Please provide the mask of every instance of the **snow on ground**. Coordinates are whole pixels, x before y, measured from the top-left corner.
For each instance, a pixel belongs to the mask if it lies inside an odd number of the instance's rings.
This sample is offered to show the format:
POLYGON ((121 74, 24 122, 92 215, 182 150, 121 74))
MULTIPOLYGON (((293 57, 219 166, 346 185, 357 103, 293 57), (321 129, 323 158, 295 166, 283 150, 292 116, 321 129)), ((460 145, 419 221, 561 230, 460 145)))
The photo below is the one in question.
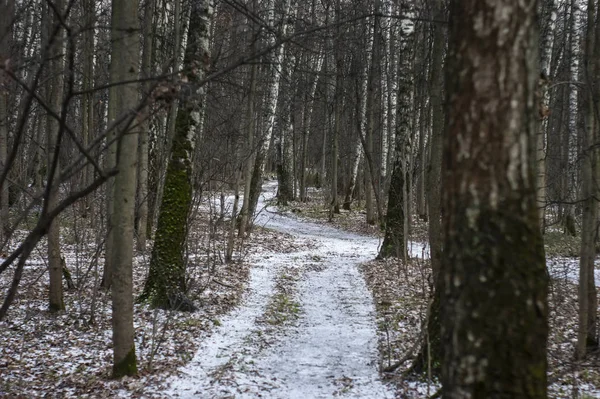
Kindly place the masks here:
MULTIPOLYGON (((548 271, 553 278, 569 281, 578 285, 580 258, 564 257, 547 258, 547 265, 548 271)), ((596 286, 600 287, 600 269, 597 268, 597 260, 596 258, 595 281, 596 286)))
MULTIPOLYGON (((170 393, 173 397, 192 398, 199 394, 205 397, 226 397, 231 394, 237 398, 271 397, 276 398, 329 398, 335 396, 362 398, 393 398, 395 392, 381 381, 378 370, 377 339, 374 307, 370 293, 358 271, 358 265, 375 257, 380 240, 340 231, 329 227, 298 220, 276 212, 264 204, 274 196, 274 183, 266 183, 267 192, 262 198, 256 223, 272 229, 294 235, 300 239, 308 239, 314 243, 314 249, 295 253, 271 255, 261 259, 251 273, 249 293, 245 303, 228 317, 223 319, 221 327, 203 344, 191 363, 183 369, 181 378, 173 382, 170 393), (300 307, 300 316, 293 326, 270 338, 270 345, 265 345, 257 336, 263 335, 264 328, 260 322, 273 291, 275 278, 285 265, 314 266, 307 270, 293 295, 300 307)), ((423 252, 423 248, 416 246, 415 252, 423 252)))
MULTIPOLYGON (((62 253, 75 281, 76 289, 65 291, 66 312, 51 315, 47 310, 48 275, 45 257, 46 245, 44 239, 27 262, 18 294, 5 319, 0 322, 0 335, 3 341, 0 347, 0 397, 97 398, 165 398, 163 384, 177 369, 191 360, 199 345, 218 325, 222 316, 236 306, 246 287, 250 265, 246 260, 255 253, 285 253, 299 250, 299 242, 284 234, 258 229, 236 255, 234 263, 224 264, 220 261, 226 232, 209 225, 209 214, 203 213, 197 214, 190 227, 189 263, 187 269, 190 278, 189 295, 199 306, 199 312, 187 313, 152 309, 146 304, 136 304, 134 310, 134 322, 136 330, 136 350, 139 376, 117 380, 110 379, 112 359, 112 337, 110 292, 98 288, 103 264, 102 251, 96 247, 96 234, 102 238, 103 232, 89 230, 77 216, 75 210, 68 210, 63 217, 65 224, 62 230, 62 253), (74 229, 75 223, 81 223, 79 230, 74 229)), ((148 269, 148 254, 139 253, 134 260, 134 296, 138 296, 144 284, 148 269)), ((0 275, 0 291, 4 294, 12 281, 13 267, 0 275)), ((25 233, 24 229, 17 232, 12 248, 25 233)))

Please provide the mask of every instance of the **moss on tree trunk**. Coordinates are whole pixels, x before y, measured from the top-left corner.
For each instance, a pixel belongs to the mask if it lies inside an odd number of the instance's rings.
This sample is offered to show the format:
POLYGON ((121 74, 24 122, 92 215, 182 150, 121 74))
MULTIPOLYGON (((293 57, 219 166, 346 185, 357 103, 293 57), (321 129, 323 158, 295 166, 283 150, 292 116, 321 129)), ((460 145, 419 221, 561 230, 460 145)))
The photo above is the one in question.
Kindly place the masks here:
POLYGON ((132 376, 137 374, 137 365, 135 352, 135 348, 132 348, 130 352, 126 355, 124 359, 118 363, 113 365, 113 371, 112 378, 117 379, 126 376, 132 376))
POLYGON ((192 149, 188 134, 188 130, 192 122, 190 113, 183 109, 177 114, 176 135, 173 142, 172 154, 169 162, 165 179, 163 198, 160 208, 154 245, 151 258, 149 275, 141 299, 150 301, 152 306, 162 308, 178 308, 183 305, 183 298, 185 294, 185 263, 184 254, 187 231, 187 220, 192 199, 190 154, 192 149))
POLYGON ((151 258, 149 275, 140 299, 149 301, 155 307, 187 311, 195 311, 195 306, 186 296, 186 288, 185 283, 186 271, 184 258, 188 221, 192 199, 192 163, 193 141, 199 127, 202 95, 201 82, 210 61, 208 34, 213 8, 208 0, 194 0, 191 5, 188 39, 183 65, 185 78, 182 91, 181 105, 177 113, 175 133, 168 165, 158 219, 154 245, 151 258))

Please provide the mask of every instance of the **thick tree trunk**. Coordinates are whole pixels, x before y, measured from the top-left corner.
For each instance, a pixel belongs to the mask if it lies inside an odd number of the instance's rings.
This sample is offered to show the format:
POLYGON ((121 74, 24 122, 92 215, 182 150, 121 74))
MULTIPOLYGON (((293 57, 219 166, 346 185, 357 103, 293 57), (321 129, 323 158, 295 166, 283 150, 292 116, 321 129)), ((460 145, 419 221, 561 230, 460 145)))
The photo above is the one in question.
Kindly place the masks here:
POLYGON ((444 144, 443 190, 444 216, 444 254, 441 267, 442 289, 442 341, 445 345, 442 372, 443 398, 547 398, 547 388, 548 278, 546 274, 543 243, 539 225, 534 168, 536 135, 538 131, 537 103, 534 97, 538 78, 536 1, 497 0, 493 2, 474 0, 453 0, 451 7, 447 89, 449 122, 444 144))
MULTIPOLYGON (((152 227, 156 225, 164 191, 165 176, 168 165, 170 152, 173 139, 175 135, 177 115, 179 106, 179 99, 174 99, 170 105, 168 117, 165 117, 164 131, 166 140, 162 143, 161 148, 157 155, 156 181, 153 202, 153 206, 149 208, 148 224, 149 226, 148 230, 152 232, 152 227)), ((172 0, 173 4, 173 28, 172 33, 174 46, 172 52, 172 72, 179 73, 181 66, 185 50, 181 44, 186 40, 185 34, 187 25, 185 20, 188 16, 181 13, 182 0, 172 0)), ((162 17, 164 25, 168 24, 167 16, 162 17)), ((166 25, 163 29, 170 29, 166 25)))
MULTIPOLYGON (((560 175, 559 184, 560 200, 563 201, 562 222, 565 234, 576 236, 574 224, 574 210, 572 205, 565 202, 573 202, 575 199, 570 189, 570 185, 573 180, 572 176, 573 170, 569 159, 570 155, 570 147, 572 144, 572 137, 577 137, 577 125, 579 116, 578 109, 579 105, 577 92, 572 85, 568 85, 566 92, 567 97, 566 120, 567 126, 561 126, 560 131, 560 175)), ((569 43, 567 51, 567 62, 569 73, 568 79, 576 82, 579 78, 579 63, 577 60, 577 54, 579 46, 579 40, 577 32, 581 23, 579 6, 576 0, 571 0, 570 6, 569 31, 568 36, 569 43)))
POLYGON ((552 59, 552 51, 554 40, 554 34, 556 23, 556 5, 554 0, 545 0, 542 16, 545 29, 541 33, 541 52, 540 57, 541 71, 540 100, 539 98, 540 108, 539 112, 541 120, 539 134, 538 132, 536 147, 537 154, 536 158, 537 162, 537 203, 540 210, 540 217, 542 232, 544 231, 545 221, 546 199, 547 194, 546 189, 546 138, 548 130, 549 121, 548 117, 549 113, 550 96, 547 85, 550 79, 552 59))
MULTIPOLYGON (((375 183, 373 155, 373 150, 375 115, 375 93, 376 89, 375 84, 376 80, 375 78, 379 64, 379 26, 377 17, 373 17, 373 26, 367 28, 368 43, 371 50, 369 59, 365 64, 365 72, 366 82, 364 94, 365 99, 364 126, 364 142, 363 144, 365 156, 365 195, 366 223, 372 225, 376 223, 374 208, 374 192, 373 187, 375 183)), ((376 0, 375 9, 376 13, 378 10, 378 1, 376 0)))
POLYGON ((163 198, 160 208, 154 245, 151 258, 149 275, 140 299, 149 300, 154 307, 186 311, 192 311, 196 308, 186 296, 185 275, 185 262, 184 258, 188 221, 192 200, 192 160, 194 137, 199 134, 197 130, 200 124, 201 103, 203 88, 199 85, 208 69, 210 60, 209 43, 209 31, 213 10, 210 0, 194 0, 191 5, 190 28, 183 66, 183 72, 190 91, 181 100, 177 115, 176 129, 165 179, 163 198))
POLYGON ((402 160, 398 159, 392 171, 392 177, 388 194, 388 206, 386 215, 385 236, 379 252, 378 258, 396 257, 400 259, 404 258, 405 251, 404 222, 405 217, 404 210, 404 170, 401 164, 402 160))
MULTIPOLYGON (((106 185, 106 208, 107 232, 105 254, 105 260, 101 285, 104 289, 109 289, 112 283, 113 265, 114 223, 117 222, 113 219, 114 215, 114 179, 110 179, 106 185)), ((105 169, 109 170, 114 169, 117 165, 117 127, 113 125, 116 119, 119 107, 118 102, 118 92, 116 86, 112 86, 109 90, 109 94, 107 114, 107 125, 112 127, 107 136, 109 144, 105 160, 105 169)), ((114 51, 109 68, 111 84, 115 84, 121 67, 119 57, 114 56, 114 51)))
MULTIPOLYGON (((289 201, 293 200, 292 165, 292 141, 294 125, 292 110, 292 99, 286 99, 284 96, 282 104, 286 104, 280 116, 280 125, 278 129, 278 136, 275 142, 276 152, 276 169, 278 184, 277 200, 280 205, 287 205, 289 201)), ((296 69, 297 65, 297 59, 291 54, 285 56, 282 68, 282 73, 285 78, 284 81, 288 82, 292 82, 292 71, 296 69)), ((287 89, 293 94, 293 83, 288 83, 287 89)), ((282 96, 286 95, 282 92, 282 96)))
POLYGON ((355 145, 353 159, 350 170, 350 174, 342 208, 345 210, 350 210, 354 197, 358 175, 359 167, 363 157, 363 148, 362 143, 359 137, 355 145))
MULTIPOLYGON (((310 86, 310 90, 307 94, 307 97, 305 101, 305 105, 303 127, 302 150, 300 186, 300 199, 303 203, 307 201, 307 180, 308 156, 308 147, 311 128, 312 117, 315 101, 315 97, 318 81, 319 83, 319 75, 316 75, 310 86)), ((319 52, 316 59, 313 64, 312 70, 324 72, 323 67, 324 56, 319 52)))
MULTIPOLYGON (((117 100, 117 109, 128 112, 128 119, 118 127, 117 157, 116 164, 119 172, 114 181, 113 215, 112 224, 113 234, 111 268, 112 278, 113 360, 113 377, 117 378, 137 374, 137 367, 134 338, 135 332, 133 322, 133 248, 138 136, 139 132, 135 120, 136 115, 132 108, 138 103, 138 86, 135 82, 117 86, 114 94, 117 100)), ((111 81, 115 82, 134 81, 139 78, 138 2, 134 0, 113 0, 111 41, 112 45, 112 60, 118 59, 118 68, 111 68, 111 81)))

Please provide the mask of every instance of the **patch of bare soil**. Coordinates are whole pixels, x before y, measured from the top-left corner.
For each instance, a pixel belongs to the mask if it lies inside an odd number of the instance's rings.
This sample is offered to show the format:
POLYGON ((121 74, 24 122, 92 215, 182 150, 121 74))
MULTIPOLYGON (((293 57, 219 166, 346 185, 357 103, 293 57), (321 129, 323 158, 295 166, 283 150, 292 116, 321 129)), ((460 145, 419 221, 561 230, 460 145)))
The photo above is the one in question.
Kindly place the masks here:
MULTIPOLYGON (((246 261, 247 255, 262 251, 295 252, 300 244, 284 234, 257 228, 240 249, 241 254, 234 263, 226 264, 222 261, 226 233, 212 222, 207 214, 199 213, 190 231, 188 250, 189 296, 201 309, 193 314, 152 309, 146 304, 135 304, 134 317, 139 376, 116 381, 110 379, 112 360, 111 293, 99 288, 103 262, 103 250, 96 243, 102 240, 94 240, 100 233, 80 228, 75 231, 73 222, 63 230, 63 255, 72 274, 76 287, 65 293, 66 312, 54 315, 47 311, 48 282, 45 243, 40 243, 39 248, 27 263, 18 295, 5 320, 0 323, 0 335, 4 341, 0 348, 0 397, 95 398, 134 397, 157 398, 168 377, 194 356, 200 337, 207 335, 220 323, 219 318, 237 305, 247 285, 250 265, 246 261)), ((134 263, 134 289, 136 297, 141 291, 148 271, 149 254, 137 254, 134 263)), ((12 268, 0 275, 0 291, 5 292, 12 280, 12 268)))

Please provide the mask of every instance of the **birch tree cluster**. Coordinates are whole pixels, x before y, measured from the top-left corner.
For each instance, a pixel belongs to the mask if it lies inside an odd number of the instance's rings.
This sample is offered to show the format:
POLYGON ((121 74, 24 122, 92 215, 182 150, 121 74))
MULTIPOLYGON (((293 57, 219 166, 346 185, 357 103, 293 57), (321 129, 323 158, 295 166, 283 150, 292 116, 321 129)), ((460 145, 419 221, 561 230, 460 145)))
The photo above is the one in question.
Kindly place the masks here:
POLYGON ((135 300, 163 309, 196 311, 188 270, 191 218, 207 202, 213 210, 210 227, 222 229, 212 255, 220 262, 233 263, 244 254, 244 243, 252 231, 264 180, 278 180, 277 203, 282 206, 313 202, 331 221, 348 212, 364 212, 364 222, 383 237, 378 257, 409 261, 408 242, 415 227, 427 223, 432 282, 430 318, 424 327, 428 335, 414 364, 417 371, 432 365, 441 373, 446 397, 545 397, 546 355, 531 348, 547 338, 547 286, 543 242, 550 235, 580 236, 579 327, 576 358, 583 359, 598 346, 597 303, 594 263, 598 241, 598 107, 600 63, 600 25, 597 2, 590 0, 541 0, 484 2, 473 0, 112 0, 0 0, 0 273, 12 275, 1 293, 0 320, 10 316, 30 254, 43 248, 48 265, 48 311, 67 313, 62 286, 86 282, 113 295, 114 377, 136 374, 133 310, 135 300), (73 271, 63 255, 67 233, 77 224, 85 233, 74 240, 95 248, 87 262, 96 266, 96 276, 73 271), (488 378, 514 380, 511 370, 489 366, 510 351, 501 367, 528 365, 515 396, 468 396, 468 392, 494 392, 488 378), (133 268, 146 268, 147 276, 142 295, 133 297, 133 268), (135 253, 147 254, 147 264, 133 264, 135 253), (515 257, 501 255, 516 248, 515 257))

